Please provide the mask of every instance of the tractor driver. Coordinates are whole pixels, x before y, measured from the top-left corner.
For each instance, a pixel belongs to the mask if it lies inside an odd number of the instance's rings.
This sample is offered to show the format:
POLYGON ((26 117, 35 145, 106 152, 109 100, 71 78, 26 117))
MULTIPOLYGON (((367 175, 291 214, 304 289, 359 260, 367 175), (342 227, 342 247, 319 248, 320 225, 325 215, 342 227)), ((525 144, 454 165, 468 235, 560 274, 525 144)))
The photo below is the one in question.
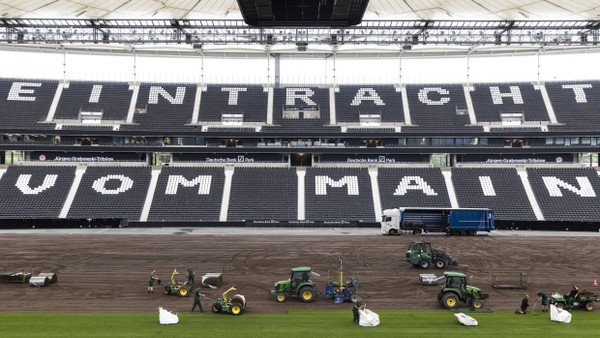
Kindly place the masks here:
POLYGON ((573 307, 573 304, 574 300, 578 297, 579 293, 578 287, 575 285, 573 285, 573 288, 568 295, 567 299, 568 305, 568 307, 573 307))

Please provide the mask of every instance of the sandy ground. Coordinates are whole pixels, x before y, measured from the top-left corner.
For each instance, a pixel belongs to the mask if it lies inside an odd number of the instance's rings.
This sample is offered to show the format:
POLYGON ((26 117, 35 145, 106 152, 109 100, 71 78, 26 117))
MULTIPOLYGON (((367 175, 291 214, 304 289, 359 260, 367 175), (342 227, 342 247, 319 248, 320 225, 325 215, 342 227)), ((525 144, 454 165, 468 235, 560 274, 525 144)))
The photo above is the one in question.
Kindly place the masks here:
MULTIPOLYGON (((484 306, 495 310, 515 310, 526 292, 534 299, 537 288, 543 289, 548 295, 556 291, 567 292, 574 283, 582 289, 598 291, 593 285, 594 279, 600 279, 600 261, 597 257, 600 240, 599 236, 537 236, 531 233, 526 236, 487 236, 463 237, 427 236, 385 236, 374 233, 349 236, 318 236, 318 229, 308 234, 265 235, 252 232, 246 234, 190 234, 186 232, 171 234, 87 234, 83 231, 75 233, 0 233, 1 266, 9 271, 28 270, 58 273, 58 283, 44 288, 37 288, 19 284, 0 284, 0 312, 156 312, 159 305, 177 313, 191 310, 194 297, 164 296, 160 286, 153 295, 146 292, 148 276, 153 267, 163 281, 168 280, 174 268, 183 273, 176 278, 184 279, 188 263, 194 267, 198 280, 205 272, 222 272, 225 284, 217 290, 202 289, 209 297, 216 297, 233 284, 247 299, 246 313, 283 313, 292 309, 351 309, 351 303, 335 304, 330 298, 321 297, 308 305, 294 298, 282 304, 276 302, 269 292, 275 281, 288 279, 290 267, 309 266, 322 276, 313 279, 318 287, 325 288, 329 271, 333 277, 337 270, 338 256, 342 258, 345 277, 349 278, 358 272, 360 296, 370 309, 441 309, 436 297, 439 287, 422 286, 417 282, 420 273, 442 274, 442 270, 433 269, 423 270, 415 268, 402 260, 409 242, 416 240, 427 240, 459 261, 459 266, 447 270, 464 272, 471 277, 469 283, 491 295, 484 306), (528 290, 503 290, 492 288, 492 272, 506 272, 515 277, 522 271, 528 275, 528 290)), ((203 300, 205 310, 210 309, 211 301, 203 300)))

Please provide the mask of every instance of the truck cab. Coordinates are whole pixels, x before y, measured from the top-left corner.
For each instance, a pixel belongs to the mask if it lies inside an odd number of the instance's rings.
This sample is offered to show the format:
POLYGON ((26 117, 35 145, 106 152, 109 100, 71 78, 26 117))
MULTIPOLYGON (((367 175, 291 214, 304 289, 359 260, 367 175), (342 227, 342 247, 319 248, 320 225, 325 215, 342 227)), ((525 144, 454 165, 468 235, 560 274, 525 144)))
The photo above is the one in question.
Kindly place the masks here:
POLYGON ((399 209, 387 209, 382 211, 381 232, 384 234, 395 235, 399 233, 400 229, 400 222, 401 214, 399 209))

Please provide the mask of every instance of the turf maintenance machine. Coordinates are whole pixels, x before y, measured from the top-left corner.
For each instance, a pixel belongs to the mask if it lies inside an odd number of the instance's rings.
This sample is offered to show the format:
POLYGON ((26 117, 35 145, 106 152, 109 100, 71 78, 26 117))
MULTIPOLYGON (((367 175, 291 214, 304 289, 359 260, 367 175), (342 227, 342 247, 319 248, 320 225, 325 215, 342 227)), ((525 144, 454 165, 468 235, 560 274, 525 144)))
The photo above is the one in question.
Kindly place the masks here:
POLYGON ((238 290, 233 286, 222 294, 222 298, 213 299, 212 311, 216 313, 229 313, 236 316, 242 314, 245 308, 246 304, 245 298, 243 295, 237 294, 230 298, 226 295, 231 291, 238 290))
POLYGON ((358 274, 354 277, 344 282, 342 263, 342 259, 338 257, 338 270, 337 275, 339 279, 328 278, 328 283, 323 292, 319 292, 315 284, 310 279, 310 275, 321 276, 312 271, 310 267, 299 267, 291 269, 290 279, 276 282, 274 285, 275 290, 271 290, 271 294, 275 296, 277 302, 285 302, 288 298, 298 296, 302 302, 312 302, 317 296, 324 297, 329 297, 333 299, 335 303, 342 303, 345 301, 350 301, 355 302, 358 298, 358 274))
POLYGON ((171 278, 170 282, 164 283, 164 291, 165 295, 178 295, 182 297, 190 296, 189 295, 193 286, 187 282, 189 281, 182 282, 180 281, 175 281, 174 276, 179 273, 174 268, 171 278))
POLYGON ((289 298, 299 296, 302 302, 312 302, 317 295, 315 284, 310 279, 310 275, 320 276, 320 275, 312 271, 310 267, 297 267, 291 269, 289 280, 285 280, 279 281, 274 284, 274 290, 271 290, 271 294, 276 296, 276 302, 284 302, 289 298))
POLYGON ((566 310, 583 309, 587 311, 594 311, 594 302, 598 302, 598 298, 597 295, 591 292, 584 290, 571 299, 565 294, 556 293, 552 294, 549 300, 550 304, 554 304, 557 308, 566 310))
POLYGON ((453 259, 447 254, 440 250, 432 248, 431 243, 422 241, 415 241, 410 243, 404 260, 410 263, 415 267, 419 267, 423 269, 426 269, 432 265, 439 269, 443 269, 448 265, 457 266, 458 262, 453 259))
POLYGON ((328 278, 328 285, 326 286, 325 291, 318 296, 326 296, 334 298, 334 303, 342 303, 345 301, 357 302, 358 298, 358 274, 357 272, 355 278, 351 278, 344 282, 343 276, 342 259, 338 256, 338 268, 339 280, 333 280, 330 278, 328 278))
POLYGON ((454 309, 458 306, 458 302, 461 301, 469 305, 473 309, 480 309, 484 305, 483 300, 490 296, 486 294, 483 294, 479 288, 467 285, 467 278, 465 274, 456 272, 445 272, 444 275, 446 282, 442 285, 437 297, 439 303, 447 309, 454 309))

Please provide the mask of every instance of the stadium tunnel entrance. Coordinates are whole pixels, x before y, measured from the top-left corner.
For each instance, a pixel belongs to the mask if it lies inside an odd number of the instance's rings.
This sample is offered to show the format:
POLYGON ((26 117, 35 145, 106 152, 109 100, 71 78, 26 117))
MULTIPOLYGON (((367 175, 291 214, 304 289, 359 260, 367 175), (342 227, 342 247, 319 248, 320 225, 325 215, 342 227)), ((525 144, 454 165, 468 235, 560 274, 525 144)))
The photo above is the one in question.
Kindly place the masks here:
POLYGON ((312 154, 300 153, 290 154, 290 162, 291 166, 306 166, 308 167, 312 166, 312 154))

